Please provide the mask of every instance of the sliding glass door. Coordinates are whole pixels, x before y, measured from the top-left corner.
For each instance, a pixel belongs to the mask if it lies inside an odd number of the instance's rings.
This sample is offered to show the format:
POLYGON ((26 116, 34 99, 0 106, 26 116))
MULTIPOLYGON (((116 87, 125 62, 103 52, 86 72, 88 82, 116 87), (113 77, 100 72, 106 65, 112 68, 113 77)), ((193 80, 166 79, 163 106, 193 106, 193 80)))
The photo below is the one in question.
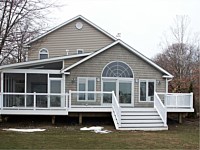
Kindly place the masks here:
MULTIPOLYGON (((121 105, 128 105, 132 104, 133 96, 133 89, 132 91, 133 84, 132 80, 115 79, 103 79, 103 91, 114 91, 116 96, 118 100, 121 105)), ((110 103, 112 102, 112 98, 111 94, 104 94, 103 99, 103 103, 110 103)))

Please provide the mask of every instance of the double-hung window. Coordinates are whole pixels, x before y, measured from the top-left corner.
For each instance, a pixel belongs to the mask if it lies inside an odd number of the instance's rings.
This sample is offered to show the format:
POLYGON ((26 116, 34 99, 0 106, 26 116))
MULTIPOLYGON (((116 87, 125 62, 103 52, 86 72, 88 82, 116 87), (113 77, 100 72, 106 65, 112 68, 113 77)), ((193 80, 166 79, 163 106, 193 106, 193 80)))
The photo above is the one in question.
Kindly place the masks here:
POLYGON ((140 102, 150 102, 154 100, 155 84, 155 80, 140 80, 139 84, 140 96, 140 102))
POLYGON ((80 101, 93 101, 97 98, 95 98, 95 94, 92 92, 96 91, 96 78, 90 77, 78 77, 78 92, 79 90, 78 99, 80 101))

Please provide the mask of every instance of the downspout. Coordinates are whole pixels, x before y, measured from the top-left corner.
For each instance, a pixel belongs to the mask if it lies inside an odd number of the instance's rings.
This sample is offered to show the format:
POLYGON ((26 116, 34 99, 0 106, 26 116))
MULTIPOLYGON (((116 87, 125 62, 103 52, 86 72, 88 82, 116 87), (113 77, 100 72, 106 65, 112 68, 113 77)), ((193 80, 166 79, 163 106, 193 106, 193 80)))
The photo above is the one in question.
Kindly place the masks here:
POLYGON ((166 77, 166 93, 168 93, 168 82, 172 81, 172 79, 169 79, 169 81, 166 77))

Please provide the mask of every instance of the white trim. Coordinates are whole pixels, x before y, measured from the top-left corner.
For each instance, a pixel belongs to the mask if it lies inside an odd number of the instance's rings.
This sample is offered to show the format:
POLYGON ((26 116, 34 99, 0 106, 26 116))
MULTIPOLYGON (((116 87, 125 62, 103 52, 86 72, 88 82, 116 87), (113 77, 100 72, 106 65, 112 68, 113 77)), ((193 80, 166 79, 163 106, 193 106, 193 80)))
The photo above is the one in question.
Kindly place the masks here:
MULTIPOLYGON (((84 92, 84 91, 80 91, 79 88, 79 81, 82 79, 86 80, 85 81, 85 91, 92 92, 95 92, 96 90, 96 77, 77 77, 77 91, 84 92), (93 80, 94 82, 94 91, 88 91, 88 82, 89 80, 93 80)), ((86 99, 84 100, 79 100, 79 98, 77 95, 77 101, 80 102, 96 102, 96 96, 94 93, 94 100, 88 100, 88 96, 86 93, 86 99)))
POLYGON ((156 79, 139 79, 139 88, 138 92, 139 90, 138 96, 139 94, 139 102, 144 103, 154 103, 154 101, 147 101, 148 93, 148 84, 147 83, 152 82, 154 82, 154 94, 156 91, 156 79), (141 81, 146 82, 146 99, 145 101, 141 101, 140 98, 140 82, 143 82, 141 81))
POLYGON ((101 28, 99 27, 98 26, 87 19, 80 15, 79 15, 75 17, 55 27, 43 34, 32 40, 25 45, 28 45, 36 41, 49 34, 62 27, 78 19, 82 19, 83 20, 95 28, 109 37, 114 40, 118 40, 116 38, 101 28))
POLYGON ((165 78, 173 78, 173 75, 172 75, 168 72, 162 68, 146 57, 131 47, 122 41, 120 40, 118 40, 114 42, 107 46, 103 48, 98 51, 95 52, 74 64, 61 71, 62 73, 71 69, 84 62, 100 53, 108 49, 117 44, 120 44, 135 54, 150 64, 162 72, 166 74, 167 75, 162 76, 165 78))
MULTIPOLYGON (((104 69, 110 64, 114 62, 120 62, 126 64, 130 69, 132 73, 133 77, 131 78, 123 78, 126 79, 130 79, 134 78, 134 73, 131 67, 130 66, 130 65, 123 61, 121 61, 115 60, 117 61, 112 61, 106 64, 103 69, 101 73, 101 77, 104 78, 112 78, 110 77, 102 77, 104 69)), ((120 78, 122 79, 121 76, 120 78)), ((114 78, 114 77, 113 76, 113 78, 114 78)))
POLYGON ((30 73, 45 74, 49 74, 47 73, 54 74, 61 74, 60 71, 61 70, 47 70, 49 69, 45 70, 33 69, 9 69, 1 71, 4 73, 30 73))
POLYGON ((0 70, 8 68, 16 67, 20 67, 31 66, 35 64, 37 65, 50 62, 50 63, 57 62, 61 60, 74 58, 87 56, 91 54, 92 53, 86 53, 77 55, 71 55, 59 57, 50 58, 46 59, 38 60, 31 61, 18 63, 6 65, 0 66, 0 70))
MULTIPOLYGON (((133 106, 134 108, 134 78, 123 78, 117 77, 119 78, 111 77, 106 77, 108 78, 102 77, 101 82, 101 89, 104 93, 106 91, 103 91, 103 83, 106 82, 112 82, 116 84, 116 88, 115 86, 116 90, 115 88, 116 93, 115 93, 118 100, 118 102, 120 105, 121 106, 133 106), (131 83, 131 103, 119 103, 119 83, 131 83)), ((103 105, 107 105, 107 103, 106 103, 103 105)), ((103 103, 103 99, 102 98, 102 103, 103 103)))

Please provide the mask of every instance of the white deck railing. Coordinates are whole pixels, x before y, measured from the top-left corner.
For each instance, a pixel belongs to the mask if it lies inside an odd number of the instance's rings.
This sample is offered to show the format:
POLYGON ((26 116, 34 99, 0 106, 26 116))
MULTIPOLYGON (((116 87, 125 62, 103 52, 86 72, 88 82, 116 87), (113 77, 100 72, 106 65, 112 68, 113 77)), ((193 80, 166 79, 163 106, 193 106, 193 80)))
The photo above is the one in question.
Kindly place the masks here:
POLYGON ((0 104, 1 110, 39 110, 37 109, 43 110, 47 109, 50 110, 67 109, 68 107, 68 94, 66 93, 62 94, 54 93, 37 93, 33 92, 35 93, 0 93, 0 99, 1 103, 0 104))
POLYGON ((121 127, 121 108, 117 99, 113 90, 112 95, 112 115, 114 120, 115 126, 116 128, 121 127), (118 122, 115 122, 116 121, 118 122))
POLYGON ((163 104, 157 93, 155 91, 154 96, 154 107, 157 111, 161 118, 164 124, 164 126, 167 126, 167 112, 166 108, 163 104))
POLYGON ((193 93, 159 93, 157 94, 164 97, 164 105, 168 108, 178 108, 182 109, 180 108, 189 109, 193 109, 193 93))
POLYGON ((112 92, 96 91, 69 91, 69 108, 78 107, 111 107, 112 101, 112 92))

